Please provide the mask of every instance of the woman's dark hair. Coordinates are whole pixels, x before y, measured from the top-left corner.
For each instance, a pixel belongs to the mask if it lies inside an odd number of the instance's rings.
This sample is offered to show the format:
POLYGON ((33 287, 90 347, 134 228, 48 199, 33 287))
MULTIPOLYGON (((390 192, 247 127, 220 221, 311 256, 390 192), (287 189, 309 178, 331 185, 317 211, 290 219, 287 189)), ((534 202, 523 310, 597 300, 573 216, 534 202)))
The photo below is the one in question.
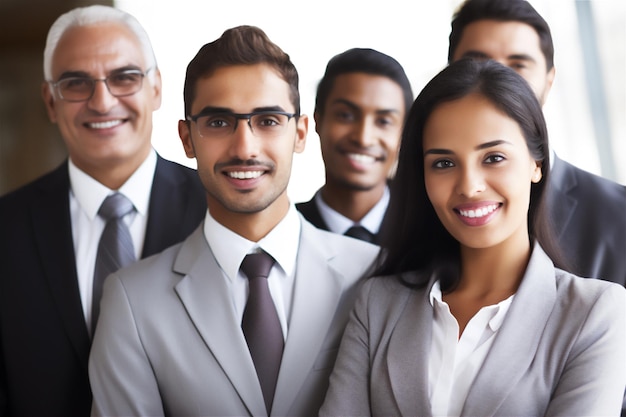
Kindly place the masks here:
MULTIPOLYGON (((484 97, 518 124, 523 134, 531 156, 541 163, 542 180, 531 185, 531 191, 528 224, 531 241, 536 239, 551 257, 560 259, 552 235, 544 203, 550 173, 548 135, 542 109, 535 95, 525 80, 512 70, 494 61, 485 61, 462 59, 445 68, 428 83, 417 97, 408 115, 401 141, 396 175, 391 185, 391 201, 382 228, 381 244, 383 248, 374 275, 393 275, 414 270, 426 270, 427 274, 441 268, 451 272, 440 277, 443 291, 449 290, 457 284, 460 258, 460 245, 443 226, 429 200, 425 186, 424 173, 423 132, 426 123, 434 109, 443 103, 457 100, 474 93, 484 97)), ((414 282, 409 285, 423 285, 427 282, 414 282)))

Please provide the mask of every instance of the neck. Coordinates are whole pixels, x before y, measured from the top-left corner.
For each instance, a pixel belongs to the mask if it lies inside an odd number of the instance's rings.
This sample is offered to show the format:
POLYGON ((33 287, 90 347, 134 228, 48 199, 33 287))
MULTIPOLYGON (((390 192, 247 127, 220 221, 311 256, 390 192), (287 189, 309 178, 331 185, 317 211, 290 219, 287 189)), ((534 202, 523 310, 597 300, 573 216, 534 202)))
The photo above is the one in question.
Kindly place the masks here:
POLYGON ((372 188, 365 190, 360 190, 344 186, 339 186, 328 181, 321 189, 321 195, 325 203, 334 210, 351 220, 357 223, 381 200, 387 183, 382 183, 372 188))
POLYGON ((286 197, 273 202, 270 206, 261 211, 250 213, 242 213, 230 211, 217 201, 209 197, 207 201, 210 214, 214 219, 225 227, 237 234, 253 242, 257 242, 264 237, 280 223, 287 214, 289 209, 289 202, 286 197))

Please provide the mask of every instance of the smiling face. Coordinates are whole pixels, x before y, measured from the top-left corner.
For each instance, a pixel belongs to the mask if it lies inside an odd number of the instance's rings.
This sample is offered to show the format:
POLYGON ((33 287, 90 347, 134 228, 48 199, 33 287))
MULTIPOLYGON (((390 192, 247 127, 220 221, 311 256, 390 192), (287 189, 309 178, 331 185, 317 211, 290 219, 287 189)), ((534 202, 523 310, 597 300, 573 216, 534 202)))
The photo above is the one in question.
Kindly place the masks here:
POLYGON ((320 137, 321 149, 326 171, 326 182, 336 187, 354 190, 368 190, 384 187, 389 173, 395 163, 405 114, 405 108, 403 91, 399 85, 387 77, 360 73, 348 73, 337 76, 324 107, 324 114, 315 114, 316 130, 320 137))
POLYGON ((518 124, 499 110, 484 97, 474 94, 457 100, 440 104, 429 116, 423 132, 424 166, 425 183, 428 196, 441 222, 448 231, 462 246, 478 249, 504 244, 510 247, 524 247, 529 245, 529 234, 527 224, 531 183, 541 180, 540 165, 531 157, 524 137, 518 124))
POLYGON ((512 21, 478 20, 467 25, 463 30, 461 39, 453 55, 453 62, 465 57, 470 57, 482 59, 492 59, 513 69, 528 82, 541 104, 544 104, 553 82, 555 71, 554 67, 548 71, 545 57, 541 51, 539 36, 533 27, 522 22, 512 21))
MULTIPOLYGON (((188 157, 196 157, 198 172, 206 190, 210 213, 220 223, 235 230, 237 221, 248 214, 267 213, 274 224, 283 218, 288 208, 287 187, 291 171, 293 152, 303 152, 307 133, 307 116, 302 116, 298 119, 292 117, 282 135, 266 138, 254 135, 246 120, 239 120, 236 129, 232 134, 217 138, 199 137, 196 122, 179 121, 179 133, 188 157)), ((265 110, 284 111, 292 114, 295 110, 290 98, 289 86, 272 67, 264 64, 221 67, 208 76, 199 80, 195 87, 196 95, 191 107, 192 114, 217 110, 221 112, 244 113, 265 110)))
MULTIPOLYGON (((90 99, 82 102, 66 102, 51 92, 48 84, 44 83, 42 93, 51 121, 58 124, 72 161, 80 168, 99 181, 105 183, 104 177, 115 171, 127 178, 145 159, 151 148, 152 112, 160 107, 161 99, 160 76, 157 69, 151 82, 148 76, 144 78, 141 90, 134 94, 124 97, 114 97, 108 90, 104 82, 96 82, 95 91, 90 99)), ((102 23, 97 25, 70 28, 61 38, 52 59, 52 81, 74 76, 82 76, 98 79, 103 79, 120 70, 135 69, 143 72, 147 70, 143 52, 139 42, 130 30, 118 24, 102 23)))

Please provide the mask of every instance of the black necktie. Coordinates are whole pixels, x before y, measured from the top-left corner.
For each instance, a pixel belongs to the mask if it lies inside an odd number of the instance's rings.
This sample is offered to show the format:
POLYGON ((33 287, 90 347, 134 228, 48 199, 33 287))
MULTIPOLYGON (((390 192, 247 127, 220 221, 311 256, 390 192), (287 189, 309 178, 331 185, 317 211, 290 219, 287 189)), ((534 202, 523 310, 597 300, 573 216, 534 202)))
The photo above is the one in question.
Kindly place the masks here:
POLYGON ((123 220, 124 216, 134 210, 133 204, 123 195, 118 192, 106 197, 97 214, 106 220, 106 224, 100 239, 97 254, 94 273, 93 288, 91 329, 93 335, 99 314, 99 309, 103 283, 106 277, 120 268, 135 261, 134 249, 129 230, 123 220))
POLYGON ((344 235, 359 239, 368 242, 373 243, 375 240, 375 235, 367 230, 364 226, 351 226, 344 234, 344 235))
POLYGON ((275 260, 266 253, 262 252, 248 255, 244 259, 241 266, 242 271, 249 279, 249 295, 244 312, 242 322, 242 327, 259 380, 263 394, 268 415, 270 413, 283 352, 284 342, 282 330, 275 306, 269 291, 267 278, 275 260))

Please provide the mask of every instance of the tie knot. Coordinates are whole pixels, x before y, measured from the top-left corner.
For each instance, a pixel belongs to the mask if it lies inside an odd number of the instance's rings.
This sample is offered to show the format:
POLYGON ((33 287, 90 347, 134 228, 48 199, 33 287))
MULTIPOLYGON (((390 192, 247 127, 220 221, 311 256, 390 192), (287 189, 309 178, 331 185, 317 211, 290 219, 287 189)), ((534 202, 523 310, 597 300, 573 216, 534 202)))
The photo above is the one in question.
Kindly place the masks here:
POLYGON ((241 265, 241 271, 250 279, 254 278, 259 277, 267 278, 272 267, 275 261, 270 255, 264 252, 260 252, 262 253, 257 253, 246 255, 241 265))
POLYGON ((343 234, 348 236, 368 242, 372 243, 375 239, 375 235, 362 226, 352 226, 343 234))
POLYGON ((101 206, 98 212, 98 214, 106 220, 118 219, 124 216, 134 210, 134 207, 131 201, 122 194, 117 192, 113 194, 106 197, 101 206))

